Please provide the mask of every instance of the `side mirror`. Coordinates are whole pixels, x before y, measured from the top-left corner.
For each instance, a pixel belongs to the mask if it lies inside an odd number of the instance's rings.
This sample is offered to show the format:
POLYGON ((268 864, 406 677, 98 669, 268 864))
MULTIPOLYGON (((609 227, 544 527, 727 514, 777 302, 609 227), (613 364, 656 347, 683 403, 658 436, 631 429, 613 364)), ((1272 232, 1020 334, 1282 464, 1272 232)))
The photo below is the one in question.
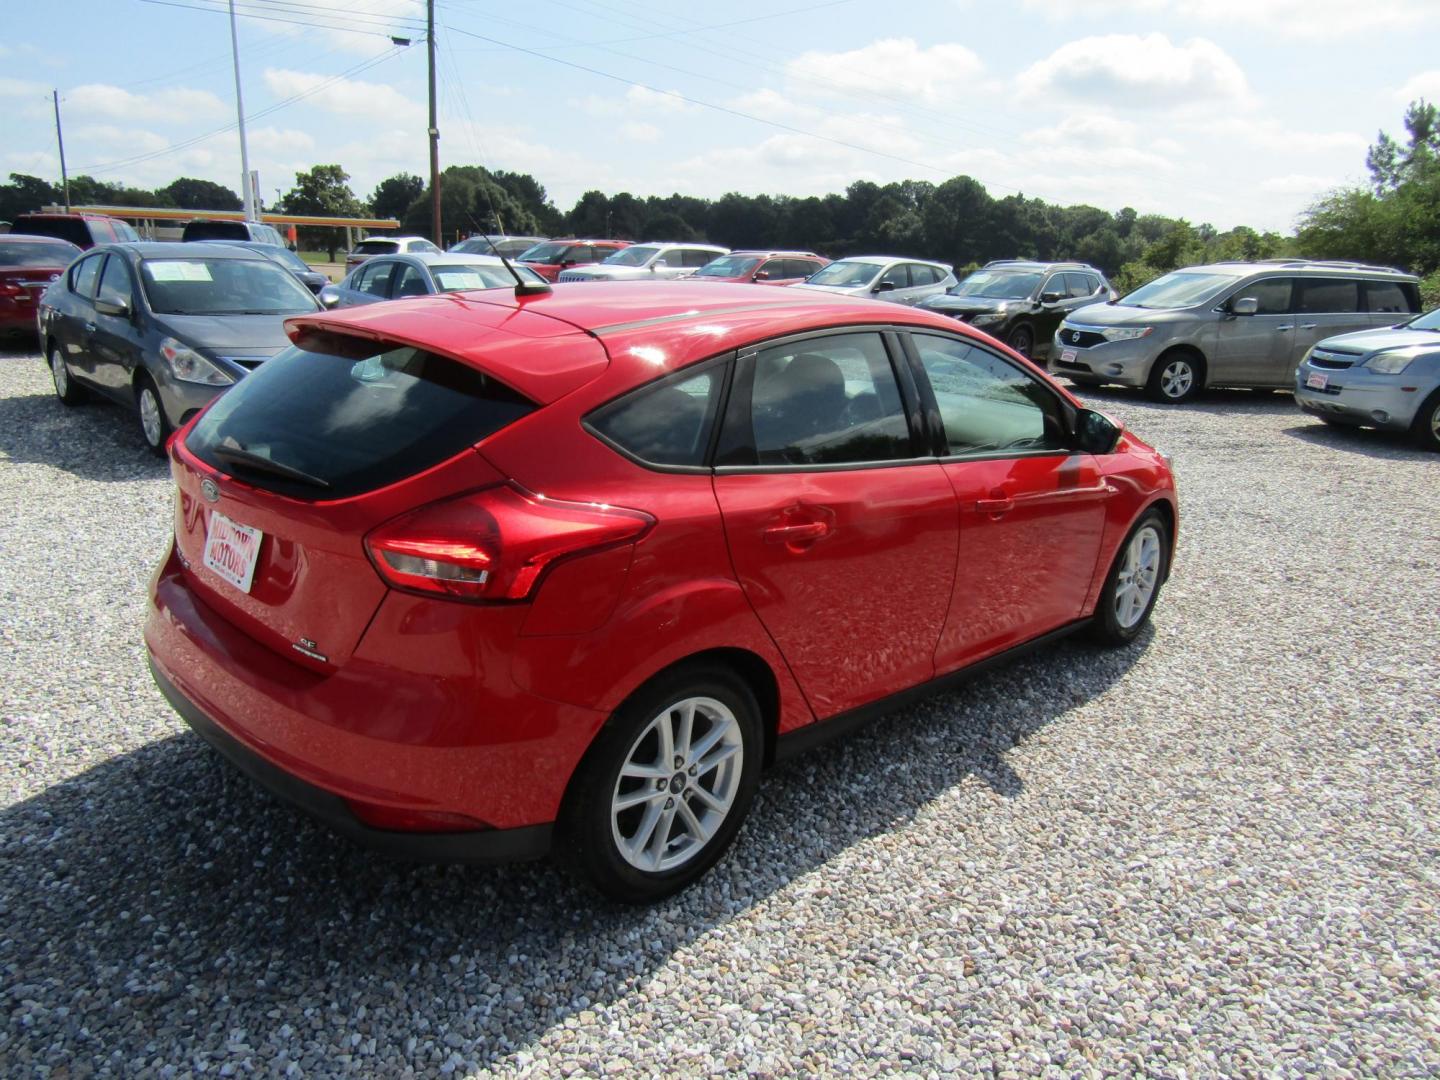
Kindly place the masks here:
POLYGON ((566 258, 568 259, 562 259, 559 265, 563 269, 576 265, 576 260, 566 258))
POLYGON ((339 292, 329 285, 322 288, 318 296, 320 303, 327 309, 336 307, 341 299, 339 292))
POLYGON ((1247 297, 1233 300, 1230 307, 1230 312, 1235 315, 1255 315, 1258 310, 1258 299, 1251 297, 1247 297))
POLYGON ((129 304, 123 301, 112 301, 97 299, 95 303, 96 309, 100 314, 121 318, 129 318, 131 310, 129 304))
POLYGON ((759 270, 754 275, 753 280, 767 280, 772 276, 768 270, 759 270))
POLYGON ((1040 299, 1043 304, 1052 304, 1057 303, 1064 299, 1066 294, 1050 291, 1042 293, 1040 299))
POLYGON ((1080 449, 1095 455, 1105 455, 1113 452, 1123 432, 1123 427, 1099 412, 1088 409, 1081 409, 1077 415, 1076 428, 1077 439, 1080 449))
POLYGON ((653 271, 668 268, 668 261, 662 258, 654 261, 651 265, 651 270, 653 271))
POLYGON ((894 291, 897 285, 892 281, 882 281, 876 285, 872 291, 876 293, 894 291))

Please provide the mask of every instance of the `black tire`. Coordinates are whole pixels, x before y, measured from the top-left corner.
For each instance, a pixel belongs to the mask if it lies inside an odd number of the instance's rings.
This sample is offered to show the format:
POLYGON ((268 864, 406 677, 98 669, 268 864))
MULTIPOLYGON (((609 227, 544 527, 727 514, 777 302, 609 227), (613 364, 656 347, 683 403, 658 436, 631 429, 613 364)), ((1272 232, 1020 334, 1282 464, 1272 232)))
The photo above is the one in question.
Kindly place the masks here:
MULTIPOLYGON (((653 903, 684 888, 706 873, 730 846, 748 811, 759 781, 764 741, 760 708, 750 687, 729 668, 716 664, 688 664, 659 675, 624 703, 605 726, 577 770, 561 811, 555 857, 610 899, 631 904, 653 903), (678 721, 679 710, 672 708, 697 697, 721 704, 736 722, 741 763, 738 769, 720 765, 697 775, 681 767, 669 782, 656 778, 657 791, 647 797, 652 779, 621 778, 621 770, 635 753, 648 758, 653 747, 658 762, 659 735, 651 729, 665 714, 678 721), (643 870, 620 850, 625 828, 635 825, 629 838, 638 840, 652 802, 662 822, 678 821, 685 834, 656 847, 661 853, 677 844, 690 844, 695 850, 679 864, 665 869, 643 870), (697 803, 703 816, 712 812, 695 797, 694 786, 708 783, 707 792, 720 791, 722 769, 734 786, 732 799, 707 839, 697 844, 694 834, 681 815, 681 802, 694 819, 697 803), (617 810, 614 802, 630 797, 647 800, 633 807, 617 810)), ((706 720, 706 731, 699 731, 690 746, 702 744, 714 721, 706 720)), ((643 858, 650 844, 643 842, 640 854, 643 858)))
POLYGON ((139 418, 141 435, 148 449, 157 456, 164 457, 166 452, 166 443, 173 429, 165 415, 163 401, 151 377, 142 372, 136 379, 135 388, 136 407, 139 418), (152 407, 153 400, 153 420, 149 411, 152 407))
POLYGON ((51 341, 47 358, 57 399, 66 406, 74 406, 85 401, 88 395, 84 389, 76 383, 69 371, 68 363, 64 358, 63 351, 58 343, 51 341))
POLYGON ((1014 351, 1028 358, 1033 358, 1034 338, 1033 330, 1028 325, 1020 325, 1011 331, 1006 342, 1014 351))
POLYGON ((1148 621, 1168 575, 1171 539, 1168 525, 1162 512, 1152 507, 1137 521, 1118 550, 1097 603, 1095 613, 1089 628, 1089 637, 1098 643, 1109 646, 1123 646, 1134 640, 1148 621), (1143 530, 1153 530, 1159 545, 1154 587, 1142 611, 1132 621, 1122 622, 1117 613, 1117 592, 1127 552, 1143 530))
POLYGON ((1205 372, 1204 362, 1196 353, 1186 350, 1175 350, 1162 355, 1153 363, 1146 387, 1147 396, 1152 400, 1168 404, 1179 404, 1196 398, 1203 388, 1205 372))
POLYGON ((1440 452, 1440 390, 1436 390, 1420 407, 1412 424, 1411 435, 1420 447, 1431 451, 1440 452))

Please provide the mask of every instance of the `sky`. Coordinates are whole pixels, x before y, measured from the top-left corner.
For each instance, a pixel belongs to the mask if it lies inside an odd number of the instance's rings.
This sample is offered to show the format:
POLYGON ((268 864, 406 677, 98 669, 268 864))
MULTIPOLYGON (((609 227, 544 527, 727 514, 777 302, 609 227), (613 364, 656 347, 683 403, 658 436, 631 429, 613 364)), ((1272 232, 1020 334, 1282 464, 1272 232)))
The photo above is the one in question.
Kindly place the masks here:
MULTIPOLYGON (((825 194, 854 182, 974 176, 997 198, 1018 192, 1052 201, 1162 213, 1200 223, 1291 231, 1302 209, 1328 190, 1365 181, 1364 153, 1381 128, 1398 133, 1408 100, 1440 100, 1440 64, 1429 0, 918 0, 898 6, 870 0, 732 0, 725 4, 605 0, 436 0, 440 161, 532 173, 564 211, 587 189, 639 194, 825 194)), ((50 90, 60 90, 68 171, 147 188, 184 175, 241 185, 229 32, 224 0, 59 0, 56 6, 3 0, 7 30, 0 45, 0 170, 59 178, 50 90)), ((267 206, 312 164, 339 163, 362 199, 387 175, 428 172, 424 0, 237 0, 240 61, 250 160, 267 206)))

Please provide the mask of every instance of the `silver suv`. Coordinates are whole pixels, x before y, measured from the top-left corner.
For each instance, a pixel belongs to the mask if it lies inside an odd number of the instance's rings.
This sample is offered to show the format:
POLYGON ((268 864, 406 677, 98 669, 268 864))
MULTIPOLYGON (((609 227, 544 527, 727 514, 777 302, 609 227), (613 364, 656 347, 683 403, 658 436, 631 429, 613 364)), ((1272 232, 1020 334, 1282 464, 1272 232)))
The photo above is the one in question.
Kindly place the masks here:
POLYGON ((712 245, 650 242, 632 245, 618 250, 600 263, 564 270, 557 276, 560 282, 674 279, 692 273, 720 256, 728 254, 729 249, 712 245))
POLYGON ((1393 269, 1352 263, 1276 259, 1255 263, 1233 262, 1191 267, 1169 273, 1116 301, 1083 307, 1065 319, 1055 334, 1049 361, 1050 370, 1082 385, 1117 384, 1145 389, 1153 400, 1174 403, 1189 400, 1207 386, 1292 388, 1298 364, 1318 341, 1338 334, 1387 326, 1407 320, 1420 310, 1418 278, 1393 269))

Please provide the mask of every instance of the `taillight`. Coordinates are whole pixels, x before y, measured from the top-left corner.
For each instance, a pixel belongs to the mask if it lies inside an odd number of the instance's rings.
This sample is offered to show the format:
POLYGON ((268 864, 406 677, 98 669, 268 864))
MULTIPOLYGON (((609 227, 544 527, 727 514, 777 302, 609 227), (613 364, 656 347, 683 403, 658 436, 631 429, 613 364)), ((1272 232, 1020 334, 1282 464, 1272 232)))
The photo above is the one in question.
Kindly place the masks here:
POLYGON ((25 290, 20 286, 12 282, 4 281, 0 281, 0 297, 12 298, 21 295, 25 290))
POLYGON ((547 569, 562 559, 640 539, 654 525, 654 518, 640 511, 599 504, 556 500, 507 484, 424 507, 377 528, 364 541, 371 560, 380 576, 395 588, 469 600, 521 600, 527 598, 547 569))

